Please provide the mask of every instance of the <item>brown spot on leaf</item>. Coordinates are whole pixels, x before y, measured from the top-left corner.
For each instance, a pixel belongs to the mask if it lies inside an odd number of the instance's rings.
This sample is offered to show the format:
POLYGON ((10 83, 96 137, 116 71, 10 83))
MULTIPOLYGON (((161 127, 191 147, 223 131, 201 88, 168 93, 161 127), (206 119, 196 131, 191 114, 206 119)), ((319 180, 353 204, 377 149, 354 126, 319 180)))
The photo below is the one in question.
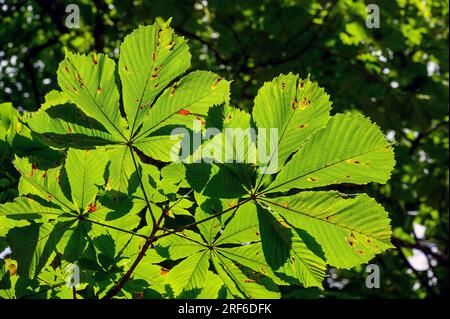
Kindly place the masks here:
POLYGON ((358 160, 350 159, 349 160, 348 158, 347 163, 354 164, 358 165, 362 163, 358 160))
POLYGON ((283 202, 279 204, 281 205, 280 206, 287 208, 289 207, 289 203, 287 202, 283 202))
POLYGON ((166 47, 169 51, 170 50, 174 47, 175 43, 172 39, 172 41, 166 45, 166 47))
POLYGON ((138 299, 142 299, 143 295, 143 292, 135 292, 135 298, 138 299))
POLYGON ((256 237, 257 236, 260 236, 260 233, 259 232, 255 232, 256 237))
POLYGON ((96 203, 92 203, 90 204, 89 205, 88 212, 91 213, 95 212, 97 210, 96 203))
POLYGON ((222 79, 223 78, 219 77, 212 83, 211 88, 212 89, 214 89, 212 90, 216 89, 216 88, 218 84, 222 79))
POLYGON ((186 116, 191 114, 192 113, 188 110, 186 109, 182 109, 177 112, 178 114, 186 116))
POLYGON ((98 61, 95 55, 93 55, 92 59, 93 57, 93 64, 96 65, 98 64, 98 61))
POLYGON ((197 115, 196 120, 200 121, 200 123, 202 126, 206 124, 206 121, 202 118, 198 116, 197 115))
POLYGON ((308 127, 308 123, 304 123, 306 124, 303 124, 297 127, 302 129, 308 127))
POLYGON ((279 222, 281 226, 282 226, 286 228, 290 228, 289 224, 287 224, 284 220, 280 220, 279 222))
POLYGON ((229 203, 228 206, 230 208, 235 206, 238 204, 234 201, 233 201, 229 203))
POLYGON ((363 251, 360 249, 356 249, 356 253, 361 254, 363 254, 363 251))
POLYGON ((163 276, 167 275, 169 272, 169 270, 163 267, 160 269, 160 275, 163 276))
POLYGON ((177 84, 174 84, 170 92, 170 95, 173 96, 174 96, 174 94, 177 88, 178 88, 177 84))
POLYGON ((252 279, 245 279, 244 282, 247 283, 255 283, 256 281, 252 279))
POLYGON ((152 55, 152 60, 155 61, 156 59, 156 52, 153 52, 152 55))
POLYGON ((34 176, 36 172, 36 171, 38 168, 37 164, 32 164, 32 168, 30 176, 34 176))
POLYGON ((15 276, 17 273, 17 268, 16 264, 15 264, 12 262, 7 262, 7 266, 9 273, 10 276, 15 276))
POLYGON ((102 87, 99 85, 97 88, 96 92, 98 93, 96 94, 100 94, 102 91, 102 87))
POLYGON ((312 177, 305 179, 310 182, 317 182, 318 180, 318 179, 312 177))
POLYGON ((349 237, 347 237, 346 240, 348 244, 352 247, 354 247, 356 244, 355 240, 353 238, 349 237))
POLYGON ((291 106, 293 110, 296 110, 297 109, 298 101, 297 100, 293 100, 291 103, 291 106))
POLYGON ((302 110, 303 110, 308 106, 312 103, 311 102, 309 99, 305 98, 300 102, 301 107, 299 108, 302 110))

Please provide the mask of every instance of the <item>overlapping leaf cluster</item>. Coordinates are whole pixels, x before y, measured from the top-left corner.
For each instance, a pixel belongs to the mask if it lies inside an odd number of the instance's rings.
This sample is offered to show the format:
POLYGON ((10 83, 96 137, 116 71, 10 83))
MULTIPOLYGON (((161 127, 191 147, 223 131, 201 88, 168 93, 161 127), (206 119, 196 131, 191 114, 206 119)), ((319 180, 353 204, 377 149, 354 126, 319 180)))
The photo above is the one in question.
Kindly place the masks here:
MULTIPOLYGON (((83 55, 67 52, 58 69, 58 81, 62 91, 49 93, 42 108, 28 115, 26 123, 35 135, 64 154, 64 160, 49 167, 40 167, 27 158, 15 158, 14 165, 22 176, 19 185, 20 196, 0 208, 0 236, 5 238, 12 251, 0 273, 0 295, 12 297, 37 296, 45 298, 108 298, 113 297, 138 298, 166 297, 211 298, 278 298, 283 286, 322 287, 327 265, 342 268, 351 268, 366 262, 391 246, 388 214, 375 200, 364 194, 351 195, 329 190, 334 184, 386 183, 394 164, 393 150, 377 126, 358 113, 329 116, 331 104, 329 97, 316 83, 293 74, 281 75, 263 86, 256 95, 252 115, 229 105, 230 83, 211 72, 195 71, 183 76, 190 65, 190 55, 185 39, 175 34, 167 22, 140 27, 124 39, 117 64, 105 55, 94 53, 83 55), (264 163, 244 161, 240 163, 171 163, 171 153, 179 151, 180 138, 174 139, 169 133, 176 127, 192 128, 192 120, 198 120, 203 127, 234 128, 278 128, 277 147, 266 154, 271 159, 277 158, 276 174, 264 174, 264 163), (75 263, 81 270, 81 284, 72 289, 66 288, 64 268, 75 263)), ((237 140, 231 145, 238 151, 235 156, 245 158, 249 151, 259 152, 255 145, 237 140)), ((223 140, 225 134, 219 134, 203 143, 210 146, 223 140)))

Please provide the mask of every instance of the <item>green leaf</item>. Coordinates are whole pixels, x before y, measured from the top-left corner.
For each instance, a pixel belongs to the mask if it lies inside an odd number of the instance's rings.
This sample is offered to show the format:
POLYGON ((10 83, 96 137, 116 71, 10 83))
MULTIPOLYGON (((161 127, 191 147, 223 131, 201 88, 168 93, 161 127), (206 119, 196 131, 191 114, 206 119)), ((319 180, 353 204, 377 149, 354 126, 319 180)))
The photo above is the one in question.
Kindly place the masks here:
POLYGON ((175 296, 179 296, 182 292, 189 295, 195 295, 199 294, 201 289, 205 285, 205 281, 209 265, 209 258, 210 254, 208 250, 204 250, 194 254, 185 259, 170 270, 167 279, 173 289, 175 296))
POLYGON ((205 281, 205 285, 201 291, 196 297, 198 299, 226 299, 226 289, 224 286, 223 282, 219 276, 210 271, 208 271, 205 281))
POLYGON ((152 136, 143 138, 133 144, 146 155, 154 159, 165 162, 170 162, 178 158, 178 154, 181 147, 180 143, 181 139, 181 135, 176 136, 175 135, 171 136, 152 136))
POLYGON ((138 176, 134 165, 130 148, 125 145, 121 145, 112 148, 108 150, 108 153, 110 161, 108 168, 108 180, 107 187, 111 188, 125 194, 133 194, 137 188, 139 184, 138 176))
POLYGON ((230 168, 226 166, 218 166, 214 164, 195 163, 186 165, 186 178, 191 187, 196 191, 207 197, 212 197, 234 199, 241 197, 249 192, 242 185, 240 177, 230 168))
POLYGON ((277 212, 291 225, 306 232, 318 242, 323 250, 328 264, 340 268, 350 268, 369 261, 377 254, 391 247, 390 238, 391 234, 390 223, 387 212, 373 199, 364 194, 347 197, 336 192, 311 192, 305 191, 296 195, 263 200, 271 209, 277 212))
POLYGON ((212 136, 206 135, 202 137, 203 144, 194 151, 192 155, 185 161, 189 163, 193 162, 198 158, 202 158, 204 162, 224 163, 231 168, 235 167, 240 168, 236 163, 256 164, 256 134, 252 134, 251 127, 251 115, 245 111, 232 107, 226 105, 223 110, 211 109, 208 115, 207 122, 207 126, 212 125, 216 125, 215 129, 221 128, 223 130, 212 136))
POLYGON ((139 263, 134 272, 134 277, 143 279, 147 282, 149 286, 148 288, 156 291, 160 293, 160 294, 164 294, 166 291, 165 284, 166 286, 166 281, 165 277, 166 273, 162 271, 162 267, 157 265, 152 264, 145 256, 142 261, 139 263))
POLYGON ((46 95, 46 101, 37 112, 26 113, 24 120, 33 131, 41 136, 46 143, 54 147, 65 148, 69 146, 75 148, 86 148, 98 145, 112 144, 117 143, 114 139, 99 122, 94 119, 87 116, 73 104, 69 103, 67 96, 62 92, 52 91, 46 95))
POLYGON ((329 97, 317 84, 312 82, 308 79, 304 80, 297 75, 290 73, 287 75, 281 75, 277 77, 270 82, 266 82, 262 88, 260 88, 254 102, 253 117, 259 129, 263 128, 267 129, 274 128, 278 128, 278 140, 276 152, 268 146, 271 141, 267 140, 266 153, 269 159, 277 154, 278 165, 278 169, 281 168, 288 157, 301 146, 308 137, 327 123, 331 104, 329 97))
POLYGON ((291 227, 278 215, 261 208, 259 208, 258 213, 262 244, 265 257, 268 263, 278 277, 287 282, 294 284, 300 282, 305 287, 318 287, 322 288, 322 282, 325 275, 325 271, 326 267, 324 257, 320 256, 320 250, 312 237, 305 234, 299 233, 291 227))
POLYGON ((104 150, 80 150, 70 149, 67 154, 65 166, 71 188, 72 199, 77 206, 83 211, 87 209, 89 205, 93 203, 99 188, 104 184, 104 172, 107 161, 107 156, 104 150))
POLYGON ((259 241, 258 243, 254 243, 237 247, 233 247, 229 248, 221 247, 217 249, 221 254, 230 259, 263 275, 268 277, 278 284, 281 285, 286 283, 279 279, 273 272, 271 268, 268 264, 264 255, 263 249, 261 244, 259 241))
POLYGON ((224 230, 218 239, 214 243, 214 245, 227 244, 241 244, 251 242, 260 241, 260 236, 259 232, 258 221, 257 208, 255 203, 250 202, 240 206, 226 226, 224 230))
POLYGON ((68 98, 80 108, 84 113, 100 122, 108 131, 115 138, 120 141, 126 140, 125 133, 125 121, 121 118, 119 108, 119 94, 115 82, 115 62, 103 54, 91 53, 87 55, 81 54, 75 54, 66 50, 66 57, 59 65, 57 73, 58 81, 59 85, 68 98))
MULTIPOLYGON (((236 205, 237 201, 234 199, 229 199, 209 198, 204 196, 199 193, 194 193, 198 206, 195 212, 195 218, 197 222, 198 222, 211 217, 213 215, 219 213, 236 205)), ((229 217, 234 213, 235 209, 217 216, 219 217, 212 218, 207 221, 201 223, 197 226, 208 244, 211 245, 214 241, 217 236, 217 234, 221 231, 229 217)))
POLYGON ((209 108, 215 105, 228 104, 230 91, 230 85, 229 81, 224 80, 214 73, 206 71, 194 71, 186 76, 163 92, 145 118, 142 127, 135 140, 138 141, 161 127, 169 125, 184 125, 188 127, 192 127, 192 121, 206 117, 209 108))
POLYGON ((74 210, 74 205, 64 194, 59 183, 61 175, 60 171, 60 167, 49 169, 45 171, 38 170, 36 166, 31 164, 27 158, 20 158, 16 157, 14 161, 14 165, 21 175, 23 179, 36 189, 37 193, 44 198, 51 202, 55 202, 65 210, 70 211, 74 210))
POLYGON ((394 159, 393 150, 378 127, 370 122, 370 120, 360 115, 350 114, 337 114, 330 120, 325 128, 319 131, 311 138, 303 146, 284 167, 274 181, 265 192, 286 191, 292 188, 304 189, 340 183, 365 184, 369 182, 386 183, 394 166, 394 159))
POLYGON ((40 272, 46 264, 49 258, 55 250, 56 246, 70 226, 75 221, 63 221, 65 222, 54 223, 34 224, 23 227, 17 227, 10 230, 7 235, 7 239, 12 251, 11 258, 18 262, 18 274, 27 278, 34 278, 39 275, 40 272))
POLYGON ((62 214, 63 212, 61 208, 48 202, 43 200, 37 201, 29 197, 18 197, 13 200, 15 201, 0 205, 0 216, 5 216, 9 218, 18 220, 23 219, 39 219, 44 216, 50 218, 54 218, 62 214))
POLYGON ((139 27, 125 38, 120 49, 119 68, 119 72, 122 83, 123 93, 124 107, 131 130, 131 134, 137 129, 144 119, 150 107, 160 92, 175 78, 185 72, 190 65, 191 56, 186 41, 183 37, 177 36, 172 29, 166 24, 156 23, 152 25, 139 27))
POLYGON ((278 291, 272 291, 268 289, 263 285, 258 283, 253 279, 247 277, 238 266, 229 259, 216 252, 212 252, 212 259, 215 269, 229 291, 235 298, 242 298, 253 299, 257 298, 266 299, 273 299, 281 297, 278 291))
POLYGON ((173 260, 181 259, 194 254, 202 250, 206 247, 203 243, 203 240, 200 235, 192 231, 186 230, 182 232, 172 236, 167 236, 160 239, 157 243, 155 249, 162 257, 173 260))

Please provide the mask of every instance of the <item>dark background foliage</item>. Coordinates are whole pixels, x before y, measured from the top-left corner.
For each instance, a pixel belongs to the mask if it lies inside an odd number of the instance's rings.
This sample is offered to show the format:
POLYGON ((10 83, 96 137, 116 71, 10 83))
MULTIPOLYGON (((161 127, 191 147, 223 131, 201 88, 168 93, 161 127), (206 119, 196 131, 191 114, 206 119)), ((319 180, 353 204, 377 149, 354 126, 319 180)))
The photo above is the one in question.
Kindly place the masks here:
MULTIPOLYGON (((32 1, 0 0, 0 102, 11 102, 21 111, 32 111, 38 109, 46 92, 57 88, 56 69, 64 54, 64 47, 77 52, 99 51, 118 59, 119 46, 124 37, 140 24, 151 24, 155 20, 173 17, 172 24, 177 33, 188 38, 193 58, 192 69, 209 69, 232 81, 232 104, 247 110, 251 109, 253 99, 261 85, 281 73, 294 72, 317 81, 331 95, 334 112, 361 111, 378 124, 396 146, 396 168, 388 185, 359 186, 351 191, 367 192, 385 206, 391 217, 394 234, 393 243, 396 247, 373 260, 381 269, 380 289, 367 289, 365 268, 344 271, 331 269, 329 277, 325 283, 326 292, 302 289, 286 292, 285 297, 315 297, 322 295, 333 298, 360 298, 373 297, 396 298, 428 298, 448 295, 449 204, 448 199, 449 174, 448 135, 448 51, 449 1, 394 0, 378 1, 222 0, 98 0, 90 1, 38 0, 32 1), (380 28, 366 29, 366 6, 375 2, 381 10, 380 28), (80 7, 80 28, 70 29, 66 26, 66 6, 73 3, 80 7)), ((5 201, 15 195, 17 175, 9 164, 15 152, 24 152, 19 148, 5 147, 1 145, 0 200, 5 201)))

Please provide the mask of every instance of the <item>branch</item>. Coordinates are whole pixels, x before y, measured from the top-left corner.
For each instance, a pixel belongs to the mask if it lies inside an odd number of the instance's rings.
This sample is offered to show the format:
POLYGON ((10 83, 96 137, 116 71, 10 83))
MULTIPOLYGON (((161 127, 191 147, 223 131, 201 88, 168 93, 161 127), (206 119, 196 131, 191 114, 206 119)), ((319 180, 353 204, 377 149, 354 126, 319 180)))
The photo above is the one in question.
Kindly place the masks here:
POLYGON ((392 238, 392 243, 398 248, 396 249, 405 248, 416 249, 422 251, 424 254, 432 256, 434 258, 440 263, 447 266, 449 265, 449 261, 448 257, 437 252, 434 252, 425 242, 421 240, 417 240, 415 243, 411 243, 395 237, 392 238))
POLYGON ((208 49, 214 53, 216 57, 221 63, 226 65, 226 64, 230 63, 232 59, 225 59, 225 58, 221 56, 220 52, 214 47, 212 43, 202 38, 195 34, 177 27, 174 27, 174 30, 178 33, 189 38, 199 41, 199 42, 208 47, 208 49))
POLYGON ((449 123, 448 121, 442 121, 432 126, 430 129, 425 132, 420 132, 417 136, 412 143, 409 153, 410 155, 414 154, 414 153, 419 146, 423 139, 427 138, 427 137, 442 126, 443 126, 447 127, 449 123))
POLYGON ((96 9, 95 16, 95 23, 93 32, 93 36, 95 41, 95 50, 98 52, 103 52, 104 48, 104 33, 106 29, 106 27, 104 23, 102 15, 108 8, 104 0, 93 0, 96 9))
POLYGON ((274 59, 270 60, 258 64, 254 67, 259 67, 276 66, 296 59, 306 52, 310 49, 311 49, 312 45, 319 37, 323 28, 324 28, 332 10, 337 3, 337 1, 333 1, 330 6, 325 17, 324 18, 322 23, 318 29, 315 33, 307 42, 305 46, 290 56, 288 57, 276 60, 274 59))
POLYGON ((219 213, 213 215, 203 220, 187 225, 176 230, 165 233, 159 236, 156 236, 157 231, 161 229, 159 225, 163 219, 164 213, 160 217, 155 227, 153 227, 151 234, 147 238, 145 243, 138 255, 136 259, 128 270, 118 283, 109 291, 107 293, 102 299, 109 299, 115 296, 123 287, 128 281, 136 268, 145 255, 146 251, 151 247, 153 243, 161 238, 165 237, 169 235, 177 233, 185 229, 192 227, 209 220, 217 217, 233 209, 234 209, 253 199, 249 198, 219 213))

